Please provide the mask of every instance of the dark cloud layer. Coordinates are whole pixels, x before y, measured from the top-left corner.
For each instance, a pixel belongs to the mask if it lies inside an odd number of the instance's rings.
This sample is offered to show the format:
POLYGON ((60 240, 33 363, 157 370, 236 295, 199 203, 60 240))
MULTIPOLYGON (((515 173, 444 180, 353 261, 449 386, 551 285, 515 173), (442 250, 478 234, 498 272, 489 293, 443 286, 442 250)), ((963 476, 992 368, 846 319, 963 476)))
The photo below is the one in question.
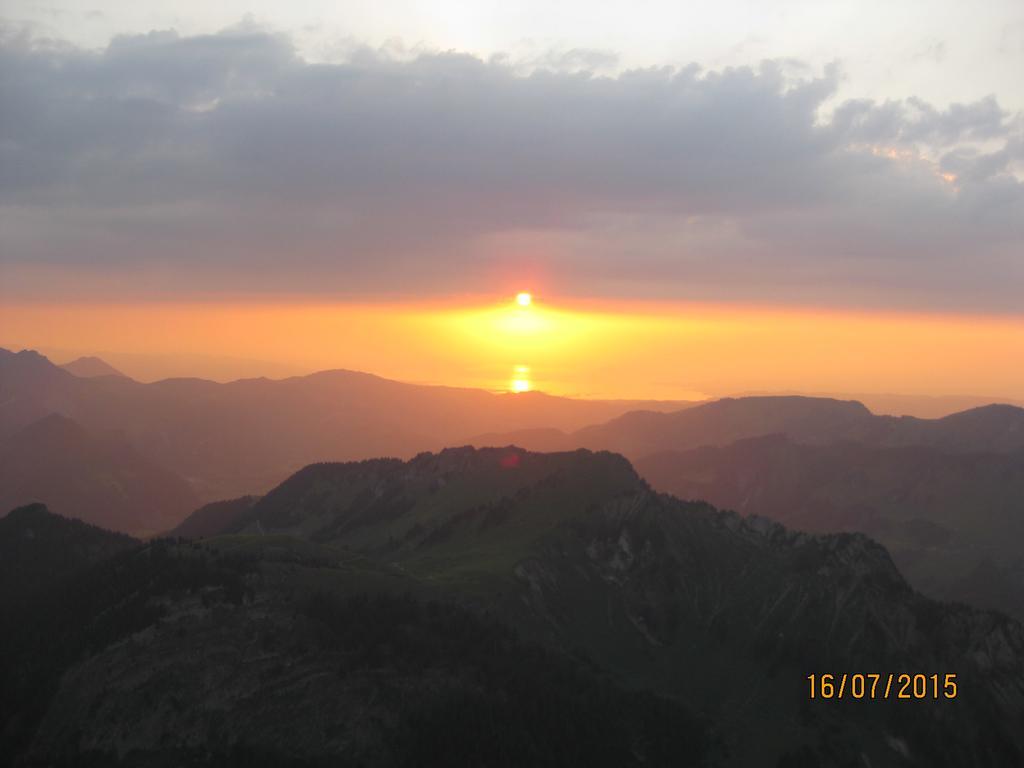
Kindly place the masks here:
POLYGON ((1024 279, 1024 131, 1021 117, 1005 113, 993 97, 940 110, 911 96, 901 102, 832 101, 839 68, 796 80, 783 62, 721 71, 664 68, 601 77, 590 71, 611 61, 592 52, 565 54, 572 66, 540 65, 528 74, 506 62, 444 52, 401 61, 370 50, 358 51, 342 64, 313 64, 298 58, 286 37, 244 27, 190 39, 167 31, 117 39, 99 53, 8 33, 0 51, 0 202, 2 294, 275 292, 390 293, 490 290, 489 281, 519 259, 579 293, 1021 311, 1024 279))

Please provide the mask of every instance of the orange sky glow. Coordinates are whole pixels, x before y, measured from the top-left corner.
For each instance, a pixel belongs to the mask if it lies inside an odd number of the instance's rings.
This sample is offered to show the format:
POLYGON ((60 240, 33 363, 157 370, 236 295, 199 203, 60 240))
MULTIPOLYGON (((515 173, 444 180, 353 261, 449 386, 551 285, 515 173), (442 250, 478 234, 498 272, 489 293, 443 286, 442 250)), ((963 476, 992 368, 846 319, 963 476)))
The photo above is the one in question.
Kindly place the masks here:
POLYGON ((583 397, 685 399, 753 391, 878 392, 930 395, 979 394, 1018 399, 1024 394, 1024 318, 778 308, 719 304, 603 303, 562 302, 536 294, 527 307, 513 294, 484 300, 440 303, 377 303, 241 302, 121 304, 23 303, 0 306, 0 346, 37 348, 60 362, 80 354, 99 354, 141 380, 185 374, 220 379, 257 375, 279 376, 333 368, 360 370, 403 381, 517 391, 534 390, 583 397))

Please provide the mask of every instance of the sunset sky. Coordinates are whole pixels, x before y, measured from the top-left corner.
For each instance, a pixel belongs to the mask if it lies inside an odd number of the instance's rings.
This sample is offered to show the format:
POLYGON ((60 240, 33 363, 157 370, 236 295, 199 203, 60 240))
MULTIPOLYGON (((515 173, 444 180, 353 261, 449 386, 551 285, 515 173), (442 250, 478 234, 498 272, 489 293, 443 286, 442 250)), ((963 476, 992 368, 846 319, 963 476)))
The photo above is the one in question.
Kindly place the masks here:
POLYGON ((36 2, 5 0, 0 28, 0 347, 36 347, 58 359, 99 353, 134 375, 285 375, 341 366, 410 381, 608 397, 686 398, 750 391, 875 392, 982 395, 1024 400, 1024 5, 1019 2, 814 2, 626 3, 454 2, 36 2))

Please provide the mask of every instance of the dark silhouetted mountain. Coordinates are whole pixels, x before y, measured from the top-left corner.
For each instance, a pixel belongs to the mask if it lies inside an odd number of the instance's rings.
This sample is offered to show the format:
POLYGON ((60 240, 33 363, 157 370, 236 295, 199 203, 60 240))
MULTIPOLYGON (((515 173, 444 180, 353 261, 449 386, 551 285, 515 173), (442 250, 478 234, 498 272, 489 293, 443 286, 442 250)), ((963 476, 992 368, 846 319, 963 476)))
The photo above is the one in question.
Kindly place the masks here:
POLYGON ((348 371, 331 371, 283 380, 251 379, 222 384, 196 379, 173 379, 147 384, 120 377, 78 378, 30 350, 16 353, 0 350, 0 439, 49 414, 60 412, 93 431, 119 430, 141 454, 187 479, 205 501, 263 492, 300 467, 315 461, 356 459, 387 455, 409 457, 421 451, 464 442, 472 435, 530 428, 572 430, 608 419, 638 407, 676 409, 683 404, 574 400, 537 393, 495 394, 480 390, 412 385, 348 371))
POLYGON ((139 543, 131 537, 53 514, 42 504, 33 504, 15 509, 0 519, 0 604, 9 604, 12 600, 33 599, 37 591, 66 576, 135 546, 139 543))
POLYGON ((739 441, 726 447, 708 447, 655 454, 637 462, 637 470, 656 488, 683 498, 699 499, 746 514, 759 514, 799 529, 819 532, 860 531, 880 540, 891 550, 899 566, 915 586, 937 597, 969 600, 1024 616, 1024 455, 1024 451, 1001 454, 956 454, 923 447, 878 448, 861 444, 800 445, 780 435, 739 441))
POLYGON ((298 472, 228 525, 231 532, 199 542, 159 540, 114 555, 67 578, 9 622, 0 644, 0 759, 31 765, 659 765, 731 765, 1009 766, 1024 759, 1024 628, 1000 614, 930 601, 908 588, 883 548, 860 534, 810 535, 654 493, 622 457, 607 453, 530 454, 519 449, 464 449, 414 457, 310 466, 298 472), (809 701, 805 676, 833 671, 955 673, 960 686, 957 700, 809 701))
POLYGON ((937 419, 925 419, 874 415, 859 402, 794 396, 728 398, 673 412, 635 411, 602 424, 590 426, 566 435, 551 431, 485 435, 472 441, 476 445, 520 444, 535 450, 582 448, 618 451, 636 460, 666 450, 683 450, 705 446, 722 446, 743 439, 780 433, 798 443, 823 444, 854 441, 877 446, 926 446, 949 452, 1006 452, 1024 449, 1024 408, 1008 405, 988 405, 937 419))
POLYGON ((232 526, 246 514, 257 501, 257 497, 246 496, 235 499, 215 502, 204 505, 192 513, 180 524, 167 534, 172 537, 196 538, 203 538, 216 535, 232 526))
POLYGON ((89 378, 101 376, 124 376, 124 374, 98 357, 90 356, 84 356, 63 364, 60 367, 70 372, 76 376, 84 378, 89 378))
POLYGON ((130 537, 52 514, 41 503, 16 509, 0 519, 0 692, 0 765, 14 765, 13 756, 27 745, 26 737, 56 690, 58 678, 71 659, 60 654, 61 645, 85 642, 87 630, 79 612, 85 605, 100 611, 110 607, 106 600, 96 601, 102 592, 80 578, 91 569, 134 550, 139 543, 130 537))
POLYGON ((69 418, 51 413, 0 442, 0 509, 5 510, 32 502, 43 502, 56 512, 111 529, 140 535, 168 529, 198 505, 198 498, 184 480, 145 458, 123 439, 113 434, 93 434, 69 418))
MULTIPOLYGON (((14 612, 0 604, 9 620, 0 638, 0 762, 16 765, 418 766, 719 765, 719 749, 707 723, 676 700, 621 686, 592 664, 521 639, 510 627, 448 599, 442 602, 409 577, 337 551, 297 547, 297 539, 255 549, 234 538, 207 547, 159 540, 118 553, 54 581, 49 592, 14 612)), ((10 518, 21 526, 0 525, 0 551, 6 552, 32 529, 36 542, 74 546, 86 526, 45 514, 44 526, 20 511, 10 518)))
POLYGON ((346 552, 394 578, 444 592, 513 626, 528 640, 587 658, 627 685, 670 697, 705 713, 722 728, 733 765, 773 765, 811 754, 813 764, 906 765, 906 754, 923 766, 1010 765, 1024 760, 1024 737, 1016 726, 1024 715, 1024 629, 1006 616, 928 600, 909 588, 882 547, 859 534, 815 535, 792 532, 763 518, 748 519, 652 492, 622 457, 606 453, 533 454, 514 448, 478 450, 466 448, 421 455, 408 462, 385 460, 309 466, 266 495, 222 537, 208 540, 235 553, 288 553, 291 562, 307 551, 328 562, 346 552), (829 670, 955 671, 963 690, 956 702, 807 702, 805 675, 829 670))

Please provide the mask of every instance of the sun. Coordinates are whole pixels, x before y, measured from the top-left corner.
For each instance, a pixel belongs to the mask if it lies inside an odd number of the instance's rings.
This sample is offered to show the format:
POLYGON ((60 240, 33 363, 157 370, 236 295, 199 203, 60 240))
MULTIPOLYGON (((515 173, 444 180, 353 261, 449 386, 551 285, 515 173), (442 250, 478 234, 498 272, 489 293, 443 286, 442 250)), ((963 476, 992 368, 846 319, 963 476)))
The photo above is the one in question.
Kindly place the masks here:
POLYGON ((532 295, 528 292, 519 292, 516 297, 516 302, 522 307, 527 307, 531 306, 532 302, 532 295))

